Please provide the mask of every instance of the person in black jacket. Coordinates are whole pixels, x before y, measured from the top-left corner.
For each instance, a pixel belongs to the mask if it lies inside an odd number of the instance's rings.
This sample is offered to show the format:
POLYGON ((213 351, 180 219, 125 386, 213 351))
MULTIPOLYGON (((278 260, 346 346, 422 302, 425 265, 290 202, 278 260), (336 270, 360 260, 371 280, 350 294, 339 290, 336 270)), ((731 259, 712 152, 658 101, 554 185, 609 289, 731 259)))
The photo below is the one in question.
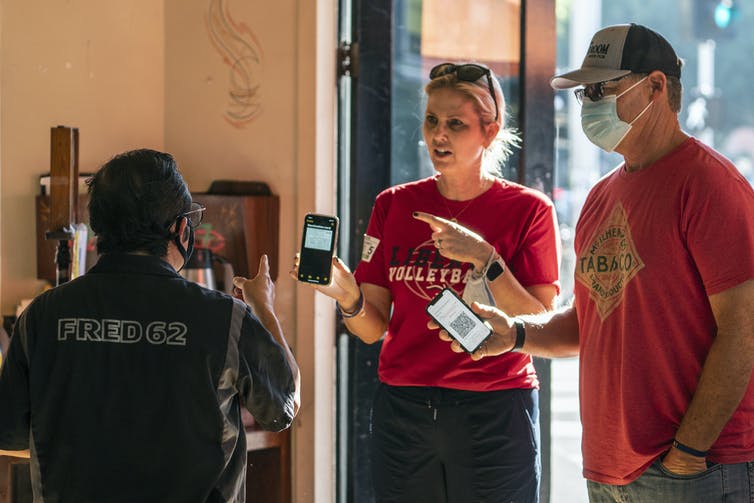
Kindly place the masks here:
POLYGON ((192 252, 194 227, 200 222, 204 208, 193 201, 171 155, 143 148, 111 158, 89 181, 90 225, 97 237, 98 262, 84 275, 38 296, 18 318, 7 356, 0 372, 0 450, 30 449, 32 482, 35 502, 242 502, 245 498, 246 448, 240 406, 246 407, 263 429, 278 431, 290 426, 299 406, 299 370, 284 337, 273 308, 274 294, 267 257, 263 255, 256 278, 233 278, 247 303, 184 279, 178 273, 192 252))
POLYGON ((5 329, 0 325, 0 368, 2 365, 2 360, 7 351, 9 343, 9 338, 7 333, 5 329))

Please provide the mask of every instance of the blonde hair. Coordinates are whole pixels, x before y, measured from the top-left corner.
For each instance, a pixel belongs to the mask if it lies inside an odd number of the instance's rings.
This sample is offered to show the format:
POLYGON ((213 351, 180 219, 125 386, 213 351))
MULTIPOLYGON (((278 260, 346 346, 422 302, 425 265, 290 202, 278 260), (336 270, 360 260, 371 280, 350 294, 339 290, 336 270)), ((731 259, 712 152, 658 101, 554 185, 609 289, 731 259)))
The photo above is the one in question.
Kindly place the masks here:
MULTIPOLYGON (((495 176, 502 177, 500 165, 506 161, 511 154, 513 149, 520 146, 520 139, 515 129, 505 127, 506 108, 504 95, 497 79, 491 71, 490 75, 496 102, 492 99, 486 74, 474 82, 459 80, 455 72, 451 72, 432 79, 424 86, 424 91, 427 96, 440 89, 452 89, 464 95, 473 103, 483 127, 496 121, 499 127, 498 134, 484 151, 483 166, 484 171, 495 176)), ((478 63, 473 63, 486 68, 487 67, 478 63)), ((459 65, 464 63, 455 63, 459 65)))

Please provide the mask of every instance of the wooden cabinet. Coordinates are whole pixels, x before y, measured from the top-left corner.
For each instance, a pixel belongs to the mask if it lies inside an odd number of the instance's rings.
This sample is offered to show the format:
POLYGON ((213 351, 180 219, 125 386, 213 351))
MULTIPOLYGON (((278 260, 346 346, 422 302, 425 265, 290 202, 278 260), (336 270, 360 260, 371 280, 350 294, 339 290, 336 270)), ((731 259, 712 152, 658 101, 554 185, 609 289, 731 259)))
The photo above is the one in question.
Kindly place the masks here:
POLYGON ((290 429, 277 433, 267 432, 259 430, 247 430, 246 434, 248 454, 247 463, 246 500, 250 502, 279 503, 291 503, 290 439, 290 429))
MULTIPOLYGON (((256 430, 252 427, 246 429, 247 455, 246 501, 258 503, 291 503, 290 441, 290 429, 278 433, 256 430)), ((33 502, 28 459, 0 454, 0 503, 29 503, 33 502)))
MULTIPOLYGON (((0 450, 0 503, 30 503, 33 501, 31 489, 31 485, 28 458, 4 455, 5 453, 0 450)), ((24 454, 28 457, 28 451, 24 454)))
POLYGON ((248 196, 193 193, 193 199, 207 207, 201 224, 195 233, 196 247, 210 248, 214 255, 220 256, 232 263, 236 275, 249 277, 256 274, 260 257, 267 253, 270 264, 270 274, 273 281, 277 279, 278 269, 279 225, 279 197, 275 195, 265 196, 248 196))

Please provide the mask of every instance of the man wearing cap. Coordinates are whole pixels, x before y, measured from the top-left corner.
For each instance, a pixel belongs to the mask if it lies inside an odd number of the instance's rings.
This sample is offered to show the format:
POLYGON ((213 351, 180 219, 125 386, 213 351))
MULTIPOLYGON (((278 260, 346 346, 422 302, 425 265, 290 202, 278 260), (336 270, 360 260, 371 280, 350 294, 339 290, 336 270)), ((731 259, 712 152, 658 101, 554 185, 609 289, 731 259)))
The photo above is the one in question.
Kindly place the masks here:
MULTIPOLYGON (((577 87, 584 134, 601 149, 620 153, 625 161, 599 181, 586 199, 575 231, 576 277, 573 306, 546 318, 527 322, 523 352, 546 357, 567 356, 579 351, 583 463, 591 502, 674 502, 753 501, 754 495, 754 385, 751 378, 754 361, 754 191, 730 161, 681 130, 678 119, 681 101, 681 61, 664 37, 645 27, 634 24, 607 27, 595 33, 581 68, 552 78, 555 89, 577 87)), ((513 348, 517 330, 503 313, 484 306, 477 308, 497 332, 487 344, 487 356, 503 353, 513 348)))

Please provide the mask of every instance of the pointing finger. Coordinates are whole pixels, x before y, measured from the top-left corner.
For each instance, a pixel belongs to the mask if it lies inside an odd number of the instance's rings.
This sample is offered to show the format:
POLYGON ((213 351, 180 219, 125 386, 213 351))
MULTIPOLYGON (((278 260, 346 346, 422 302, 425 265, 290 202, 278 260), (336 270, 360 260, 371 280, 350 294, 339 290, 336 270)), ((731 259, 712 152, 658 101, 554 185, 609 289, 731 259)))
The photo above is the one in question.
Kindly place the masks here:
POLYGON ((414 212, 413 217, 426 223, 435 231, 440 231, 445 229, 451 222, 445 219, 428 213, 422 212, 414 212))

